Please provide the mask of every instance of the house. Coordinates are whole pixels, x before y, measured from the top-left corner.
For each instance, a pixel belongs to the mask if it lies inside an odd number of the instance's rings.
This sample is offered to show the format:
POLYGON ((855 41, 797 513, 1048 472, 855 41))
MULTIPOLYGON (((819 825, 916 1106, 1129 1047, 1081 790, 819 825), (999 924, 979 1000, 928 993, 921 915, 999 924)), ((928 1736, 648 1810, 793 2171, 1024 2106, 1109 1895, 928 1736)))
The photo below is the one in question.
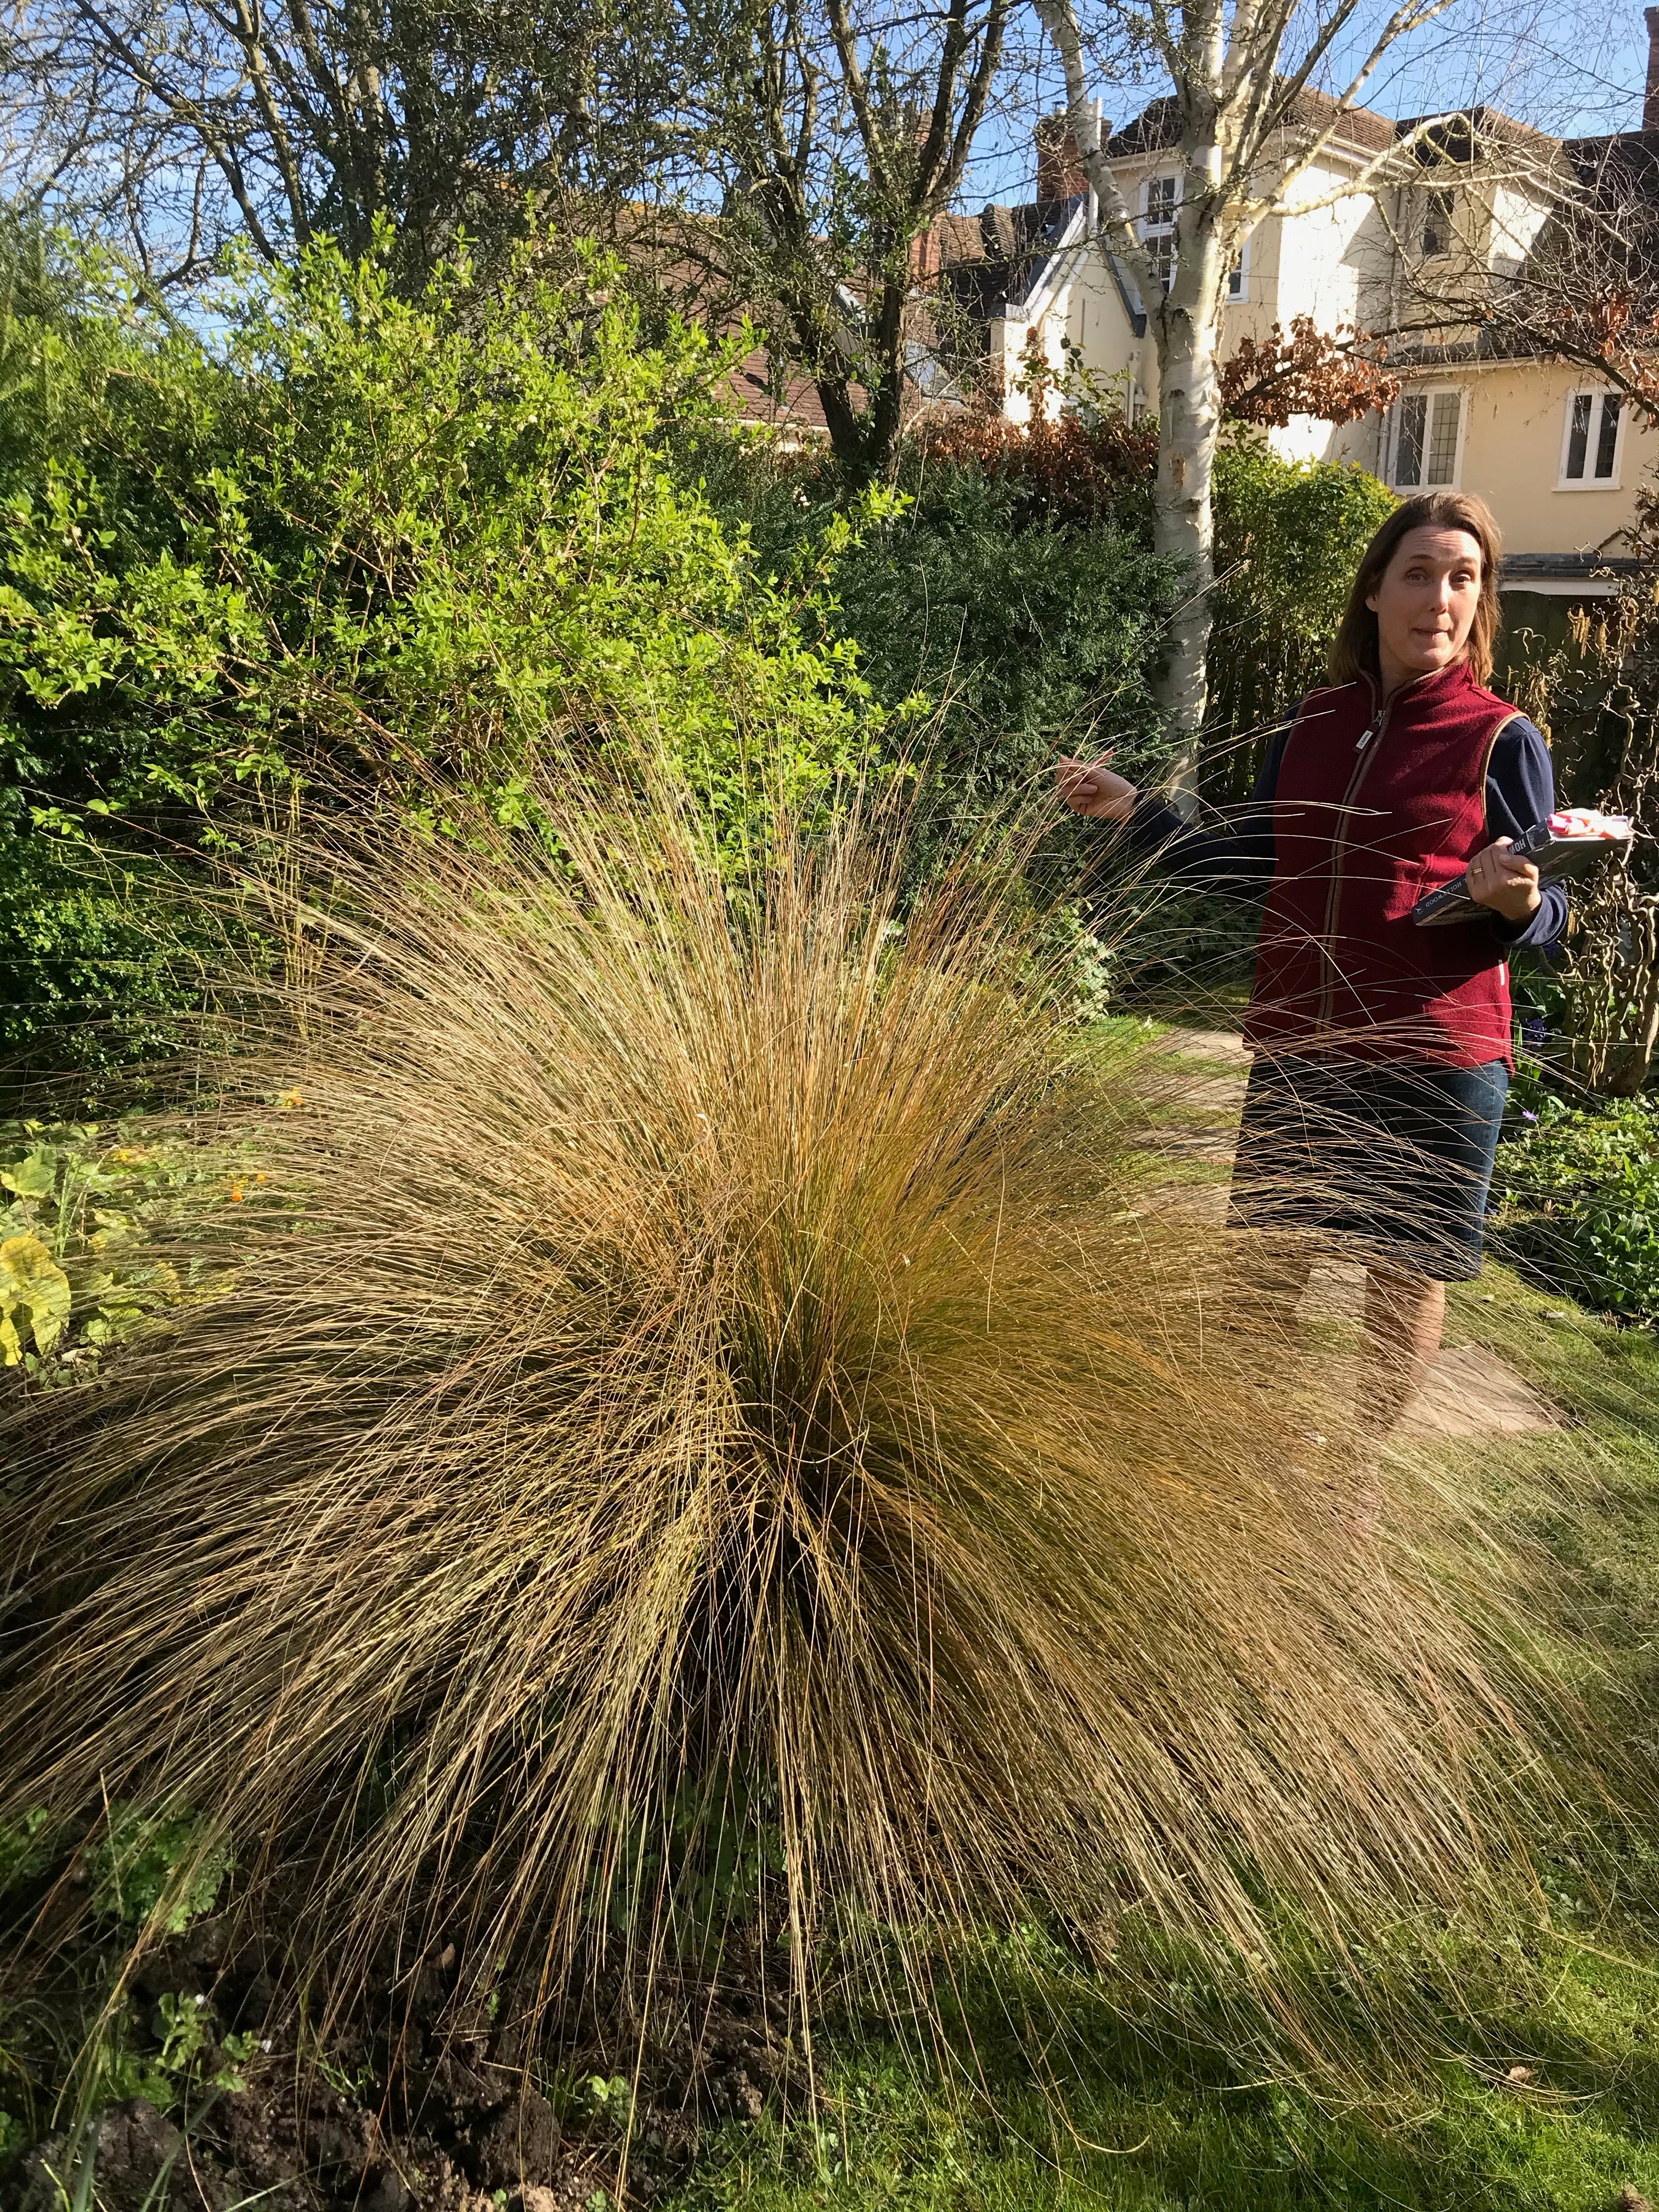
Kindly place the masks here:
MULTIPOLYGON (((1389 366, 1404 380, 1395 404, 1340 427, 1304 416, 1267 434, 1285 458, 1350 460, 1405 492, 1444 485, 1477 490, 1492 504, 1505 538, 1505 591, 1577 599, 1613 588, 1591 571, 1620 564, 1639 486, 1659 459, 1659 436, 1595 374, 1487 325, 1492 287, 1519 283, 1557 223, 1609 197, 1659 210, 1659 8, 1648 9, 1651 58, 1642 129, 1595 138, 1556 140, 1488 110, 1477 110, 1428 141, 1409 183, 1351 192, 1354 179, 1415 126, 1364 109, 1346 113, 1297 195, 1311 207, 1262 222, 1231 275, 1221 349, 1224 361, 1246 336, 1261 339, 1305 314, 1324 332, 1356 329, 1391 333, 1389 366), (1472 167, 1457 131, 1514 157, 1472 167)), ((1034 337, 1049 362, 1069 362, 1121 392, 1129 410, 1157 406, 1158 362, 1133 276, 1093 239, 1088 182, 1058 118, 1039 131, 1036 202, 949 221, 938 247, 958 299, 977 315, 989 378, 1016 418, 1030 413, 1019 365, 1034 337)), ((1153 256, 1173 254, 1179 177, 1175 101, 1161 99, 1105 142, 1115 179, 1153 256)), ((1336 111, 1310 90, 1295 120, 1323 129, 1336 111)))

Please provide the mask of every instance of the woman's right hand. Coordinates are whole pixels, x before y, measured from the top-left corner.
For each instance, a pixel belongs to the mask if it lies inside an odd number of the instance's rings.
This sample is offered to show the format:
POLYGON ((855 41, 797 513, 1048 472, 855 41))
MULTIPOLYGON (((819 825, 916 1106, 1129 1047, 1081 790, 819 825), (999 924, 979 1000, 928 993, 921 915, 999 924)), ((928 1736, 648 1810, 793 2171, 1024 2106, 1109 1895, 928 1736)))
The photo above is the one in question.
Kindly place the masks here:
POLYGON ((1126 822, 1139 799, 1137 787, 1107 767, 1103 760, 1090 763, 1062 756, 1055 763, 1055 779, 1059 795, 1073 811, 1087 817, 1126 822))

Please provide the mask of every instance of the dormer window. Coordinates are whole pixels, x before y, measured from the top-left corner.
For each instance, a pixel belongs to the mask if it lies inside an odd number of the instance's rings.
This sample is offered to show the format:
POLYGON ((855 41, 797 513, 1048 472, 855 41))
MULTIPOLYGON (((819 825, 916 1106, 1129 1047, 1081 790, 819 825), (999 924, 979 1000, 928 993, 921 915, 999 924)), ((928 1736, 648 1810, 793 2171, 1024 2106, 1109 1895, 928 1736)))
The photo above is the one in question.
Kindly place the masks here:
POLYGON ((1169 174, 1148 178, 1144 191, 1140 236, 1162 291, 1167 293, 1172 283, 1176 264, 1176 221, 1180 179, 1176 174, 1169 174))
POLYGON ((1449 190, 1439 189, 1425 193, 1421 237, 1421 252, 1424 258, 1428 259, 1444 256, 1452 251, 1454 238, 1452 222, 1455 196, 1449 190))

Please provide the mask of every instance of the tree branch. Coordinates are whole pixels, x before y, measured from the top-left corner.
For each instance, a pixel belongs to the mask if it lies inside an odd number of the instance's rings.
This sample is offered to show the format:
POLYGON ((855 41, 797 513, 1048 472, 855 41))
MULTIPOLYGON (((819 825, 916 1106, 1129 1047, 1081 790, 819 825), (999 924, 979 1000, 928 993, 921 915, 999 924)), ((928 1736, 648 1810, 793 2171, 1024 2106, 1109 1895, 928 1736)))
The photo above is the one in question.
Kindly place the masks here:
POLYGON ((100 34, 110 52, 118 56, 135 82, 147 88, 176 118, 189 126, 223 177, 242 217, 256 250, 267 263, 273 264, 280 258, 254 207, 240 161, 198 102, 166 83, 89 0, 72 0, 77 13, 100 34))

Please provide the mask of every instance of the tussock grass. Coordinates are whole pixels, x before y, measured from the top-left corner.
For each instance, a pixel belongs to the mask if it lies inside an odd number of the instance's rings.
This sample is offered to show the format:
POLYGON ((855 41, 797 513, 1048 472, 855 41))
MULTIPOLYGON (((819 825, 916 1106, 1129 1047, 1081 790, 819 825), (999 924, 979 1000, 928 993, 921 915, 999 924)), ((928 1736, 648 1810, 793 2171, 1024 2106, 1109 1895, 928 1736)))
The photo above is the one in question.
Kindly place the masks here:
POLYGON ((1067 1028, 1041 974, 1041 929, 988 870, 967 866, 897 923, 903 821, 882 805, 812 841, 783 831, 735 901, 672 802, 605 805, 547 795, 552 849, 463 815, 455 839, 337 835, 307 861, 329 902, 283 908, 295 974, 220 1066, 216 1133, 250 1149, 233 1281, 137 1344, 92 1391, 33 1396, 9 1423, 1 1810, 46 1802, 67 1820, 102 1802, 188 1805, 234 1844, 245 1897, 294 1907, 298 1964, 340 1994, 454 1943, 474 1993, 510 1960, 548 2000, 607 1947, 640 1980, 745 1899, 787 1948, 801 1996, 826 1923, 930 1932, 1046 1912, 1088 1952, 1110 1949, 1127 1916, 1270 1971, 1275 1917, 1286 1907, 1338 1939, 1403 1906, 1459 1901, 1507 1850, 1508 1784, 1527 1747, 1502 1650, 1405 1545, 1363 1546, 1301 1463, 1318 1377, 1292 1374, 1290 1349, 1224 1328, 1224 1241, 1185 1192, 1161 1188, 1152 1121, 1170 1064, 1067 1028))

